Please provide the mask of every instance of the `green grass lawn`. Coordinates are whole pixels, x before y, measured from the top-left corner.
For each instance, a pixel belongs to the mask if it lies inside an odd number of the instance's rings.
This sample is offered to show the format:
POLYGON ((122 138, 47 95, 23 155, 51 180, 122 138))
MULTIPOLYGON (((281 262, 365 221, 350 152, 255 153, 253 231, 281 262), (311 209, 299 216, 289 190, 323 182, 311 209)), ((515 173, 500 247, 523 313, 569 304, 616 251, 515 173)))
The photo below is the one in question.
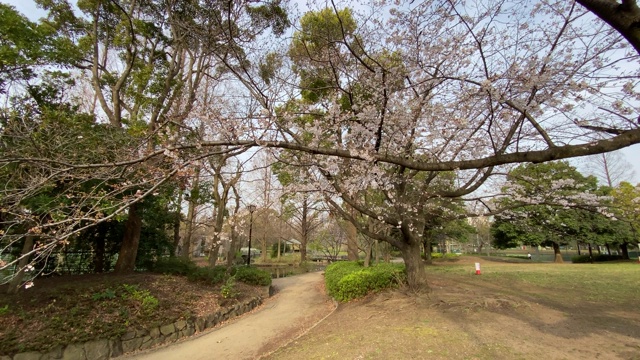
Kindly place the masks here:
POLYGON ((509 263, 482 258, 462 256, 457 262, 437 262, 426 268, 432 291, 428 294, 414 294, 401 289, 374 294, 360 300, 340 305, 336 312, 299 339, 267 358, 271 360, 306 359, 470 359, 476 360, 515 359, 539 360, 542 355, 547 359, 640 359, 640 313, 637 309, 640 296, 640 263, 624 262, 589 264, 564 264, 525 262, 509 263), (481 262, 482 275, 475 275, 475 261, 481 262))
POLYGON ((476 277, 474 264, 448 264, 444 266, 434 266, 427 269, 431 277, 444 277, 453 281, 465 279, 472 276, 476 282, 491 284, 507 283, 512 284, 514 288, 523 289, 529 288, 545 294, 556 292, 564 296, 591 301, 606 301, 617 304, 627 304, 636 303, 640 297, 640 264, 633 262, 622 262, 587 264, 564 264, 542 263, 507 264, 496 262, 486 261, 481 263, 481 275, 476 277))

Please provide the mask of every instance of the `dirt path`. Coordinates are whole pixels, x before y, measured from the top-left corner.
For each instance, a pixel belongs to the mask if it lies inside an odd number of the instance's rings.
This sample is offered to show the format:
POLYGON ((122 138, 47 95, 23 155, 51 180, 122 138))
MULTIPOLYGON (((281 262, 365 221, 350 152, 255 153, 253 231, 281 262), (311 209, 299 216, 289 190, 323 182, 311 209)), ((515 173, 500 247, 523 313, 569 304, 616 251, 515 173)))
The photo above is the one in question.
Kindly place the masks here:
POLYGON ((224 326, 180 342, 146 352, 125 356, 124 359, 140 359, 167 360, 180 359, 187 360, 210 359, 255 359, 277 349, 310 328, 334 309, 333 302, 324 294, 323 274, 316 272, 297 276, 275 279, 273 283, 277 293, 266 301, 259 309, 234 320, 224 326))

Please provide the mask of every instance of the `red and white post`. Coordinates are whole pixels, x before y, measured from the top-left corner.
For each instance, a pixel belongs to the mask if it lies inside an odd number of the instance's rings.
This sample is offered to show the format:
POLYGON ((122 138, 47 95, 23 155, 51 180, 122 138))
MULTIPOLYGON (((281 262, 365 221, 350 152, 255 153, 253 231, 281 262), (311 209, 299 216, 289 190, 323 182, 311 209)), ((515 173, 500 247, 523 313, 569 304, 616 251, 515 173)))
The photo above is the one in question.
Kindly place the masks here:
POLYGON ((480 263, 475 263, 475 270, 476 270, 475 274, 477 275, 481 275, 480 263))

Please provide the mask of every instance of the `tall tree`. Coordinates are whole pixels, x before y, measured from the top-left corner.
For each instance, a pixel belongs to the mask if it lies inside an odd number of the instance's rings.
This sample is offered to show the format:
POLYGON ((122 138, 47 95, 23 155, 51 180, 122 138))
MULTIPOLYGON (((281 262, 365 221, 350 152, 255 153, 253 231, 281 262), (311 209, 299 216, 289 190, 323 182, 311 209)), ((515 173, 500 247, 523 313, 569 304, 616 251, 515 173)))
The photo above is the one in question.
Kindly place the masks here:
MULTIPOLYGON (((615 58, 624 63, 636 53, 624 53, 624 44, 609 26, 589 17, 588 11, 571 2, 535 4, 517 4, 443 1, 439 2, 405 3, 395 7, 382 2, 372 11, 391 14, 383 19, 331 5, 303 16, 288 52, 299 79, 302 103, 287 108, 279 123, 295 145, 283 145, 316 154, 304 159, 317 177, 318 188, 326 192, 330 201, 335 194, 358 212, 358 217, 342 212, 363 233, 391 243, 402 251, 411 285, 417 287, 425 283, 425 272, 419 257, 419 248, 426 219, 432 208, 438 208, 437 199, 460 198, 478 189, 501 164, 527 161, 538 162, 610 150, 626 144, 638 130, 636 122, 628 115, 637 112, 635 105, 625 99, 622 93, 636 94, 635 84, 620 77, 610 78, 608 84, 621 92, 614 105, 600 89, 605 85, 593 80, 593 75, 602 71, 615 58), (357 219, 365 216, 400 230, 401 238, 390 238, 370 233, 357 219), (607 140, 592 140, 583 136, 584 144, 570 146, 568 134, 604 134, 607 140), (384 207, 371 206, 371 189, 384 195, 384 207), (587 116, 579 110, 582 106, 599 110, 587 116), (454 173, 453 181, 447 180, 446 171, 454 173), (507 38, 501 36, 506 30, 514 35, 507 38), (305 121, 296 120, 304 113, 305 121)), ((637 68, 628 66, 627 75, 637 79, 637 68)))
POLYGON ((522 165, 512 170, 507 177, 507 184, 503 190, 507 195, 499 200, 499 208, 508 209, 496 216, 496 220, 492 226, 492 231, 497 247, 504 248, 520 244, 533 245, 550 245, 554 248, 555 262, 563 262, 559 246, 567 244, 572 240, 582 239, 587 234, 594 233, 594 219, 589 219, 588 226, 584 226, 590 212, 597 212, 598 207, 602 206, 602 199, 596 195, 597 183, 595 177, 585 177, 566 162, 550 162, 552 163, 522 165))
POLYGON ((629 181, 635 177, 635 173, 632 166, 625 160, 624 155, 620 152, 609 152, 588 157, 588 159, 583 166, 585 167, 586 173, 596 176, 600 182, 611 188, 616 187, 621 181, 629 181))
POLYGON ((611 211, 613 212, 618 220, 627 224, 631 229, 631 238, 628 242, 627 240, 620 241, 620 246, 622 250, 623 257, 628 259, 628 244, 633 241, 640 247, 640 184, 634 186, 627 182, 622 182, 610 192, 613 198, 611 211))

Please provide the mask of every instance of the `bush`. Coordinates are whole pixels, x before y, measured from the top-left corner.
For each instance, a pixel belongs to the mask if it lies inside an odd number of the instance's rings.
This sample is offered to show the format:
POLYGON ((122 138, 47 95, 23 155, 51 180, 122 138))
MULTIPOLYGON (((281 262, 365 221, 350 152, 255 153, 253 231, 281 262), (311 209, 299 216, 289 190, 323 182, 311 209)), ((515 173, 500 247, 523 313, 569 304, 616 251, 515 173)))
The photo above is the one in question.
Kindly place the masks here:
POLYGON ((167 274, 172 275, 181 275, 185 276, 192 273, 198 269, 197 265, 188 259, 180 257, 170 257, 168 258, 159 258, 156 262, 151 264, 150 271, 157 273, 167 274))
POLYGON ((252 267, 236 267, 235 277, 237 281, 240 281, 250 285, 254 285, 267 286, 271 285, 271 275, 269 272, 252 267))
POLYGON ((344 262, 335 262, 327 266, 325 273, 325 280, 327 291, 331 296, 335 296, 333 294, 337 293, 339 288, 338 284, 340 280, 344 277, 349 274, 363 269, 363 265, 357 262, 346 261, 344 262))
POLYGON ((212 268, 208 267, 197 267, 190 273, 187 276, 190 281, 201 282, 206 283, 212 285, 216 285, 224 282, 227 278, 227 271, 226 267, 222 266, 216 266, 212 268))
POLYGON ((379 264, 371 267, 365 268, 359 263, 355 262, 341 262, 328 265, 325 274, 325 279, 327 286, 328 293, 339 301, 347 301, 364 296, 371 292, 378 291, 388 288, 394 287, 405 279, 404 266, 396 264, 379 264))
POLYGON ((125 294, 121 294, 123 299, 131 299, 140 303, 144 314, 149 315, 153 314, 159 306, 159 300, 150 293, 150 291, 145 289, 141 290, 135 285, 122 284, 123 289, 125 290, 125 294))
POLYGON ((225 284, 221 288, 221 294, 224 299, 230 299, 238 297, 240 293, 237 290, 235 286, 235 277, 233 276, 228 279, 227 280, 225 284))
MULTIPOLYGON (((604 262, 608 261, 623 260, 622 256, 618 255, 617 255, 595 254, 597 255, 593 255, 593 262, 604 262)), ((571 258, 572 263, 589 263, 590 261, 589 255, 578 255, 580 256, 575 256, 571 258)))

